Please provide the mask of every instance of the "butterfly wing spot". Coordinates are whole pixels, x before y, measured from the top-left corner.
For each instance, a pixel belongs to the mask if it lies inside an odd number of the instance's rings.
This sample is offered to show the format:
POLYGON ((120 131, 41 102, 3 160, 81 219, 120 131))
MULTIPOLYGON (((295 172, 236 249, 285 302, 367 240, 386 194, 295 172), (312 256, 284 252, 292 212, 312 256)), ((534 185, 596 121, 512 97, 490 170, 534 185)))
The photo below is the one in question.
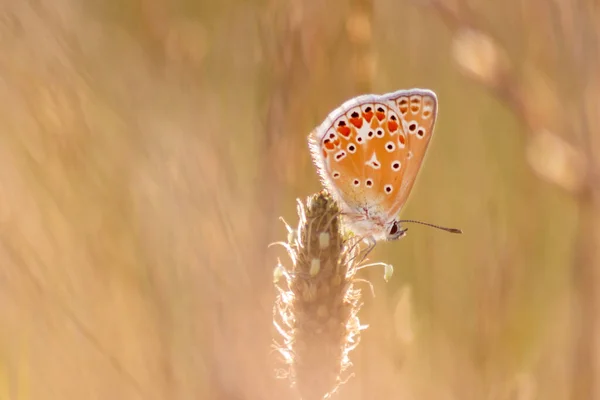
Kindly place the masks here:
POLYGON ((348 152, 353 154, 354 153, 356 152, 356 146, 351 142, 350 142, 347 147, 348 152))
POLYGON ((353 182, 353 186, 357 187, 360 186, 360 181, 358 179, 354 179, 353 182))
POLYGON ((410 121, 408 124, 408 128, 409 134, 414 134, 418 127, 418 124, 414 121, 410 121))
POLYGON ((383 138, 385 134, 383 129, 377 129, 376 134, 377 137, 379 138, 383 138))
POLYGON ((362 115, 364 119, 367 123, 370 123, 374 115, 373 109, 372 105, 366 104, 368 105, 364 105, 361 107, 362 111, 362 115))
POLYGON ((406 144, 406 139, 403 133, 400 133, 398 136, 398 142, 399 148, 404 148, 406 144))
POLYGON ((388 122, 388 129, 390 133, 391 134, 393 134, 398 131, 399 125, 397 121, 395 121, 395 116, 392 116, 390 120, 388 122))
POLYGON ((375 152, 374 151, 370 159, 366 162, 364 163, 368 166, 374 169, 378 169, 381 168, 381 164, 378 160, 375 152))
POLYGON ((340 173, 336 171, 335 170, 332 174, 332 176, 334 179, 338 179, 340 177, 340 173))
POLYGON ((385 145, 385 148, 387 152, 392 152, 394 151, 396 147, 394 143, 392 141, 388 141, 385 145))
POLYGON ((419 127, 416 134, 419 139, 422 139, 425 135, 425 129, 423 127, 419 127))
POLYGON ((381 106, 378 106, 376 109, 375 115, 378 121, 383 121, 386 117, 385 108, 381 106))
POLYGON ((409 105, 409 101, 407 97, 400 97, 397 102, 398 108, 403 116, 404 116, 408 113, 409 105))
POLYGON ((364 140, 362 136, 358 136, 356 139, 357 143, 359 144, 363 144, 364 142, 364 140))
POLYGON ((331 151, 340 146, 340 142, 339 138, 335 132, 334 130, 329 130, 322 143, 322 148, 327 151, 331 151))
POLYGON ((335 161, 339 162, 347 156, 347 153, 345 151, 341 150, 342 151, 337 152, 334 157, 335 157, 335 161))
POLYGON ((374 133, 372 130, 370 130, 367 135, 369 140, 373 138, 375 134, 374 133))
POLYGON ((349 118, 350 123, 355 127, 357 128, 361 128, 363 124, 363 119, 361 115, 361 111, 360 107, 355 107, 348 112, 349 118))
POLYGON ((385 193, 389 195, 390 194, 391 194, 393 190, 393 186, 389 184, 387 185, 385 185, 384 188, 385 193))
POLYGON ((325 139, 323 142, 323 146, 322 146, 325 151, 333 151, 335 148, 336 147, 334 142, 333 141, 329 139, 325 139))
POLYGON ((363 123, 363 119, 358 117, 356 118, 351 118, 350 121, 356 128, 361 128, 363 123))
POLYGON ((365 181, 365 185, 368 187, 372 187, 373 185, 373 181, 372 179, 368 179, 365 181))
POLYGON ((351 130, 345 117, 341 117, 336 123, 336 129, 339 134, 348 139, 351 135, 351 130))
POLYGON ((423 119, 428 119, 432 116, 434 108, 434 102, 433 98, 427 96, 423 98, 423 108, 422 115, 423 119))
POLYGON ((351 134, 351 131, 349 127, 347 126, 339 126, 337 129, 337 130, 340 134, 346 138, 349 138, 351 134))
POLYGON ((410 97, 410 109, 412 114, 416 114, 420 111, 421 107, 421 96, 419 95, 414 95, 410 97))
POLYGON ((393 171, 399 171, 401 167, 401 162, 399 160, 395 160, 391 162, 391 167, 393 171))

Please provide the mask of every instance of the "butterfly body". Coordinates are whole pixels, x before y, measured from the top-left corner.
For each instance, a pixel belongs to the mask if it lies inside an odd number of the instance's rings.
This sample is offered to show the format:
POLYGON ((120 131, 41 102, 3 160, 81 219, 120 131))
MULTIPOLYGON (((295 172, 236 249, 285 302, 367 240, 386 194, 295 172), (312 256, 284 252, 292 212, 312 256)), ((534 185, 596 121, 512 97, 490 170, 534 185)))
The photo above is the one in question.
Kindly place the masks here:
POLYGON ((377 240, 396 239, 404 234, 398 223, 397 216, 407 199, 422 163, 432 135, 437 113, 437 98, 434 92, 426 89, 412 89, 398 91, 382 95, 362 95, 349 100, 330 113, 323 122, 309 135, 309 145, 312 157, 324 185, 337 200, 350 227, 359 235, 370 236, 377 240))

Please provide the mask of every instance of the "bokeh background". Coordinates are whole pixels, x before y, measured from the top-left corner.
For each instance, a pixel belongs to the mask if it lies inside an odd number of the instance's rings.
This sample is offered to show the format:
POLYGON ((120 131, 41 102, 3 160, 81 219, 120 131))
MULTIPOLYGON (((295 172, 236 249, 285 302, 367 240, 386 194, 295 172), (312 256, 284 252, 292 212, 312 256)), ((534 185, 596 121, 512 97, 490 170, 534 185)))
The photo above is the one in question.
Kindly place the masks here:
POLYGON ((287 237, 279 216, 296 225, 295 201, 321 189, 306 147, 306 136, 332 109, 351 96, 414 87, 435 89, 441 102, 436 135, 403 217, 463 228, 462 237, 414 225, 402 241, 379 244, 370 259, 394 264, 396 274, 385 284, 381 267, 361 271, 361 277, 372 281, 375 298, 365 284, 361 321, 369 326, 352 356, 354 377, 339 390, 339 399, 552 400, 600 399, 600 312, 598 294, 600 259, 600 13, 597 2, 586 0, 510 0, 501 2, 454 0, 265 0, 261 1, 143 0, 1 0, 0 15, 0 399, 36 400, 107 399, 295 399, 287 381, 273 378, 278 360, 272 349, 273 268, 286 254, 266 244, 287 237))

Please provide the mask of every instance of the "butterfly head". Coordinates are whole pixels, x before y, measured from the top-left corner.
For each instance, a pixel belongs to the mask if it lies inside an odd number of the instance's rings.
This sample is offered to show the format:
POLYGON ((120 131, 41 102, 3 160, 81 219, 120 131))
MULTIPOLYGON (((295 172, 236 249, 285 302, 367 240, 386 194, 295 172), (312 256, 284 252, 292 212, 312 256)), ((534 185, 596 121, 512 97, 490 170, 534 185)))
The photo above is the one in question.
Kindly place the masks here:
POLYGON ((395 219, 386 224, 385 239, 388 241, 397 240, 405 236, 408 229, 406 228, 402 228, 398 220, 395 219))
POLYGON ((406 235, 407 229, 402 227, 400 221, 395 218, 388 221, 375 217, 368 218, 363 214, 351 212, 345 215, 345 221, 352 230, 358 235, 366 237, 371 237, 377 241, 391 241, 399 239, 406 235))

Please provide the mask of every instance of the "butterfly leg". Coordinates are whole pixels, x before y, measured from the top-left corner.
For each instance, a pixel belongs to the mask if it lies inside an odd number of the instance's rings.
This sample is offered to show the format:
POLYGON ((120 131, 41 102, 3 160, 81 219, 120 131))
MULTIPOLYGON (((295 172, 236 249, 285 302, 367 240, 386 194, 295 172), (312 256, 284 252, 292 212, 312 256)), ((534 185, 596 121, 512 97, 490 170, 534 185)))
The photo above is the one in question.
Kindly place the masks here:
POLYGON ((371 235, 366 237, 362 240, 366 242, 367 246, 362 252, 363 255, 359 263, 359 264, 365 261, 365 260, 370 253, 375 247, 377 242, 375 238, 371 235))
POLYGON ((376 244, 376 239, 371 235, 364 237, 359 239, 352 245, 348 251, 348 254, 352 254, 357 249, 357 253, 352 256, 347 262, 353 262, 356 258, 360 257, 360 261, 356 263, 359 264, 363 263, 367 257, 374 248, 376 244), (367 247, 363 249, 360 249, 361 243, 363 243, 364 241, 367 245, 367 247))

